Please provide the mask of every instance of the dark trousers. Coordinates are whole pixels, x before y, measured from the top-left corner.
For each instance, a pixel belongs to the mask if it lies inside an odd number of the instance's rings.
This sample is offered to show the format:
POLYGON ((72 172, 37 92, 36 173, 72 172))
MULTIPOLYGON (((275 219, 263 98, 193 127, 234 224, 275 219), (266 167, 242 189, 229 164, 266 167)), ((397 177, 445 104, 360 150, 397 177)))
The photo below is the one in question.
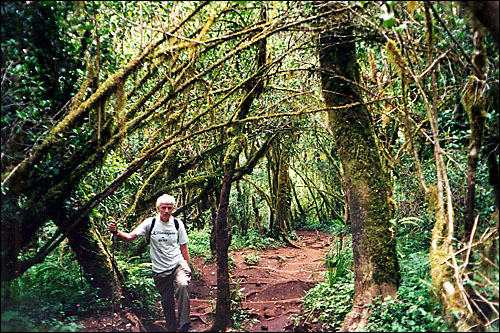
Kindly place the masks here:
POLYGON ((178 327, 175 312, 175 304, 174 293, 178 303, 178 323, 180 328, 190 323, 190 294, 189 285, 191 277, 191 272, 186 261, 182 260, 174 269, 159 273, 153 273, 153 276, 156 287, 161 296, 161 302, 165 316, 168 332, 177 332, 178 327))

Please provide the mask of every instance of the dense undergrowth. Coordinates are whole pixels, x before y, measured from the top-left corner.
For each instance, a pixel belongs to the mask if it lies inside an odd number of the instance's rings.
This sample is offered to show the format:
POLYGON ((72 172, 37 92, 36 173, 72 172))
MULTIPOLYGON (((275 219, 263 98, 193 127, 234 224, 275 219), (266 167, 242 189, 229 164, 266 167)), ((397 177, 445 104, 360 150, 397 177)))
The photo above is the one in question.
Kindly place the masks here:
POLYGON ((1 319, 2 331, 25 331, 29 332, 44 331, 75 331, 83 326, 74 323, 77 317, 89 311, 99 310, 106 301, 98 299, 96 291, 91 289, 89 283, 82 277, 77 261, 52 255, 41 264, 33 267, 20 277, 12 281, 2 283, 2 315, 1 319))

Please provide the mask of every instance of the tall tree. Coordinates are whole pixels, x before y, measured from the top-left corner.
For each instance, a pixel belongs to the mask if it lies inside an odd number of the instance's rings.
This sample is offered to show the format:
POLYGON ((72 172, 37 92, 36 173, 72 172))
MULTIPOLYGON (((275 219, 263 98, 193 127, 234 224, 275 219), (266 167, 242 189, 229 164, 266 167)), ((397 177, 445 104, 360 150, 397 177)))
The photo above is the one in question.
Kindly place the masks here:
MULTIPOLYGON (((217 297, 215 321, 212 326, 212 330, 217 331, 223 330, 231 326, 230 291, 230 287, 228 263, 228 250, 230 243, 230 237, 228 223, 228 217, 229 197, 234 175, 236 170, 236 166, 247 139, 243 131, 241 123, 237 122, 232 124, 228 131, 230 142, 224 157, 223 164, 223 178, 215 226, 216 230, 217 283, 217 297)), ((267 71, 266 60, 266 44, 267 39, 263 38, 257 42, 256 65, 256 70, 251 79, 246 82, 244 91, 244 95, 233 116, 233 120, 239 121, 247 117, 253 102, 263 92, 263 75, 267 71)), ((265 20, 266 14, 264 6, 261 13, 263 19, 265 20)))
POLYGON ((267 155, 269 174, 269 183, 271 207, 269 233, 273 238, 281 240, 293 246, 285 233, 291 231, 291 211, 292 187, 289 170, 290 168, 290 147, 291 141, 287 132, 283 132, 280 136, 280 140, 277 140, 271 148, 267 155))
POLYGON ((366 305, 371 303, 376 297, 394 296, 399 284, 400 276, 394 235, 390 232, 390 207, 388 201, 391 186, 383 169, 376 145, 369 114, 363 105, 361 95, 356 83, 359 77, 359 70, 357 62, 354 29, 347 16, 331 16, 328 28, 321 32, 319 40, 319 53, 321 68, 322 90, 327 110, 328 122, 343 167, 352 232, 354 267, 354 293, 353 306, 342 327, 341 331, 356 331, 361 324, 367 323, 369 311, 366 305))
POLYGON ((485 76, 487 64, 486 52, 484 45, 484 29, 477 19, 472 19, 473 25, 473 40, 474 50, 472 58, 472 63, 479 70, 478 76, 472 74, 468 82, 467 88, 463 96, 462 100, 469 119, 471 131, 469 139, 469 148, 467 164, 466 194, 465 211, 464 241, 468 241, 473 227, 475 216, 475 209, 477 169, 484 136, 484 130, 486 115, 486 96, 487 90, 485 76))

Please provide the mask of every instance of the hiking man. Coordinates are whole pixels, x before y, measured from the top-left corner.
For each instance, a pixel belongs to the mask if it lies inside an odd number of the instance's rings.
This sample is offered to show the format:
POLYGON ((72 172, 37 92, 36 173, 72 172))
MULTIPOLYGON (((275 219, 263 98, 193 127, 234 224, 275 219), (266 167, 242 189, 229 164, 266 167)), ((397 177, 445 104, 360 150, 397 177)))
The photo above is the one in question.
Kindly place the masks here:
POLYGON ((189 285, 191 276, 189 251, 187 247, 188 237, 183 223, 172 215, 175 204, 175 197, 165 194, 157 198, 156 207, 159 213, 157 216, 146 219, 130 233, 119 231, 116 222, 110 223, 108 229, 112 232, 116 232, 117 239, 126 242, 131 242, 139 237, 146 236, 147 241, 151 243, 150 250, 154 282, 161 296, 161 301, 166 320, 168 332, 176 332, 178 328, 175 312, 174 290, 178 303, 178 317, 179 331, 186 332, 190 330, 190 296, 189 285))

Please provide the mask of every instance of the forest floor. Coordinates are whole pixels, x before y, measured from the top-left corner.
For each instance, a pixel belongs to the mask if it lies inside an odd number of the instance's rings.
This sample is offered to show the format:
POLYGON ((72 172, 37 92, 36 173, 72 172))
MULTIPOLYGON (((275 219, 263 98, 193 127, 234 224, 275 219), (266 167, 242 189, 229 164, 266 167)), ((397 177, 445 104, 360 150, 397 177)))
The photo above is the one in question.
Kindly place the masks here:
MULTIPOLYGON (((239 281, 240 296, 242 297, 242 307, 251 317, 243 326, 241 322, 236 331, 259 332, 294 332, 294 320, 301 312, 301 299, 314 284, 323 280, 325 251, 330 245, 330 234, 320 233, 313 231, 297 231, 300 240, 293 242, 300 248, 284 247, 276 249, 230 251, 235 263, 232 272, 233 281, 239 281), (251 256, 257 253, 261 260, 256 264, 245 264, 245 258, 251 256)), ((191 293, 191 313, 192 329, 198 332, 209 331, 215 310, 216 288, 216 265, 212 262, 206 262, 201 258, 191 258, 195 268, 195 273, 190 285, 191 293)), ((103 311, 98 317, 93 316, 77 322, 87 327, 79 331, 94 331, 107 332, 112 331, 110 313, 103 311)), ((113 331, 136 331, 138 326, 125 310, 116 311, 113 331)), ((143 321, 144 329, 148 331, 165 331, 165 322, 163 317, 150 321, 143 321)), ((302 322, 298 328, 302 331, 314 330, 311 324, 306 324, 302 322)), ((161 309, 159 299, 156 306, 161 309)))

